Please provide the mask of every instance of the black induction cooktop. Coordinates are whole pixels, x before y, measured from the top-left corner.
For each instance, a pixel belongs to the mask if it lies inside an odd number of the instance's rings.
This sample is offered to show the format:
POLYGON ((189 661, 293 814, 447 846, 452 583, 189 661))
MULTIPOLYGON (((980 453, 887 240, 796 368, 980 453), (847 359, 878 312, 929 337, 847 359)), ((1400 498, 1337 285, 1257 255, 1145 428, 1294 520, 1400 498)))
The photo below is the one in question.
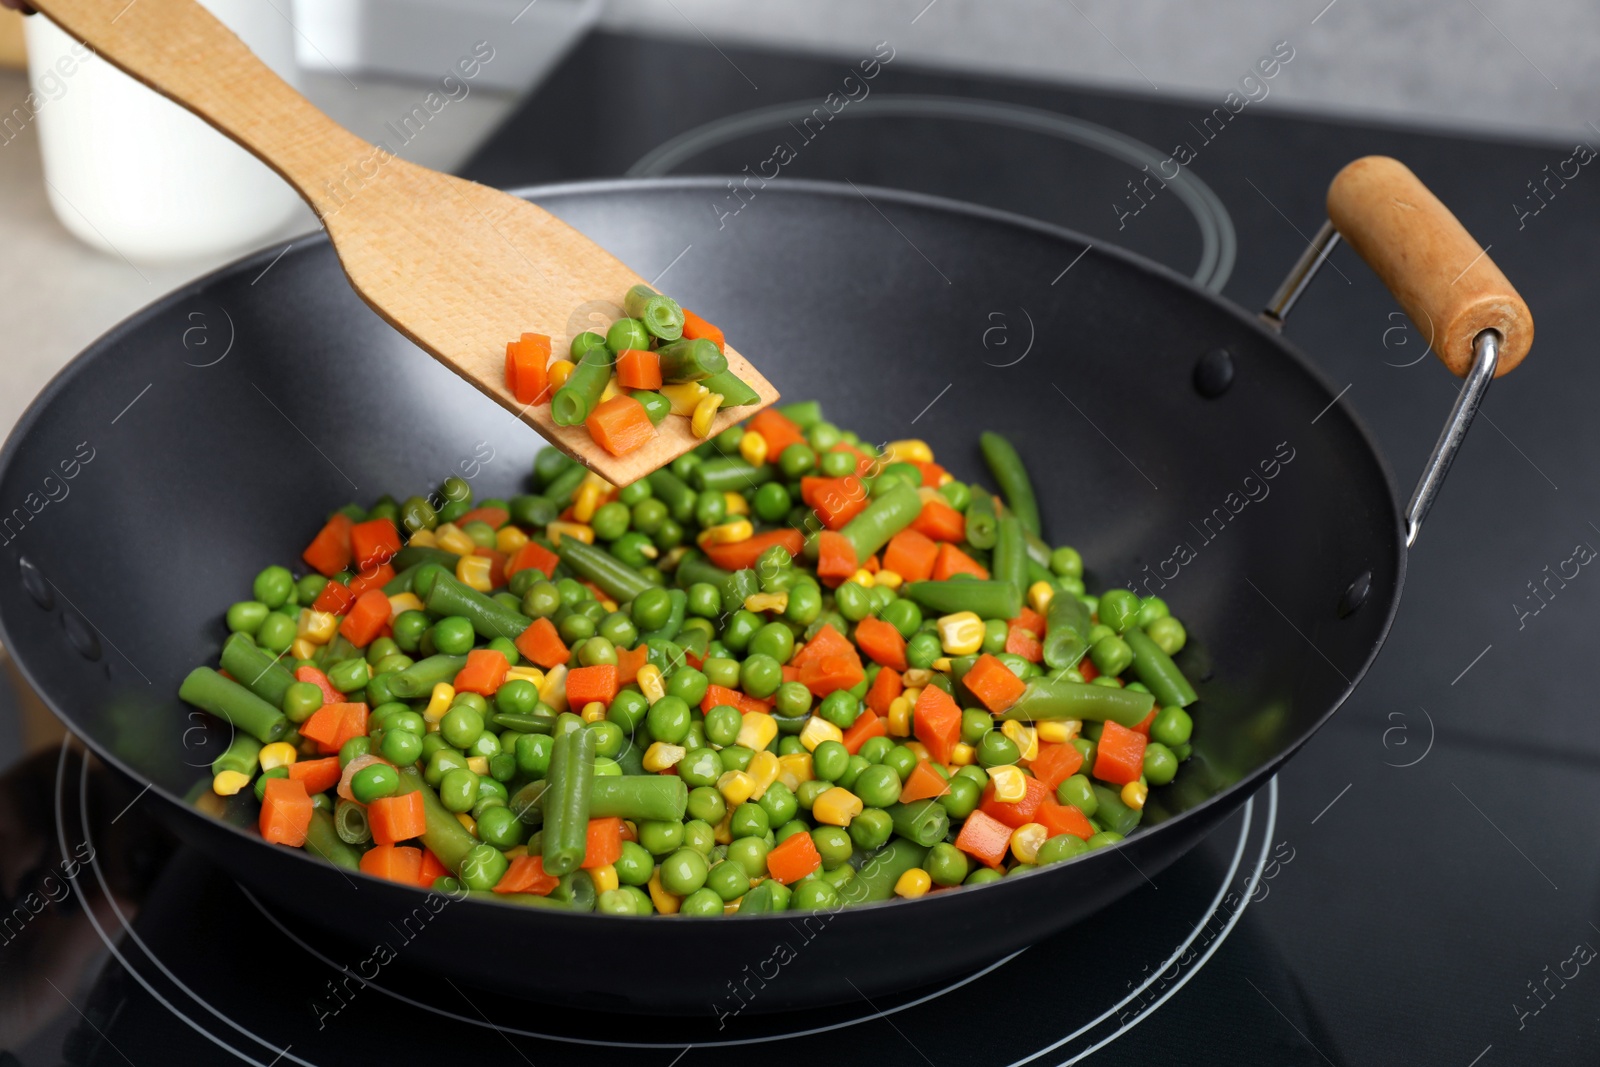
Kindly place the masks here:
MULTIPOLYGON (((756 1058, 883 1064, 1449 1064, 1593 1063, 1600 1030, 1600 849, 1600 707, 1592 680, 1600 581, 1584 573, 1600 542, 1600 423, 1592 417, 1600 376, 1583 332, 1594 305, 1600 201, 1587 145, 1482 140, 1400 127, 1304 117, 1273 109, 1272 86, 1297 74, 1291 44, 1240 45, 1240 91, 1204 101, 1095 92, 914 69, 889 42, 863 41, 856 54, 824 59, 598 33, 584 41, 463 171, 499 187, 627 175, 730 175, 705 209, 725 228, 773 182, 796 177, 919 190, 1035 216, 1148 255, 1250 309, 1263 303, 1320 223, 1326 182, 1348 160, 1374 152, 1402 158, 1451 206, 1529 300, 1539 327, 1531 358, 1494 387, 1409 560, 1409 582, 1390 640, 1359 690, 1295 760, 1195 852, 1091 920, 955 983, 823 1011, 774 1016, 712 1003, 702 1017, 667 1020, 555 1011, 407 971, 402 958, 375 976, 358 973, 372 946, 328 946, 144 822, 135 799, 69 748, 37 755, 0 782, 0 891, 20 902, 31 885, 42 907, 0 933, 0 1064, 365 1063, 379 1055, 510 1063, 736 1064, 756 1058)), ((1344 390, 1339 398, 1368 422, 1406 494, 1457 392, 1450 378, 1359 259, 1340 248, 1294 313, 1288 332, 1344 390)), ((999 359, 1023 334, 1003 309, 970 342, 999 359)), ((537 946, 461 945, 462 953, 525 952, 538 967, 537 946)), ((674 261, 645 266, 669 289, 674 261)), ((714 242, 679 256, 716 256, 714 242)))

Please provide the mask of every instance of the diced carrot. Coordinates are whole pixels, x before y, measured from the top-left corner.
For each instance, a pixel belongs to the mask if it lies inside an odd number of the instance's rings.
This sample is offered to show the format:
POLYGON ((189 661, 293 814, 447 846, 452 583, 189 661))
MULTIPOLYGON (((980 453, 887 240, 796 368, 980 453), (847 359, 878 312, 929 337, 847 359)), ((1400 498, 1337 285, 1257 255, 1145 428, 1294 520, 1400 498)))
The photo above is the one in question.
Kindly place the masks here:
POLYGON ((818 536, 819 555, 817 563, 817 575, 824 585, 836 587, 844 582, 860 568, 853 543, 843 534, 824 529, 818 536))
POLYGON ((943 581, 958 573, 972 574, 982 580, 987 580, 990 576, 988 571, 952 544, 944 543, 939 546, 939 553, 931 576, 933 580, 943 581))
POLYGON ((1000 801, 995 798, 995 789, 992 782, 985 788, 979 809, 991 817, 1013 828, 1019 827, 1033 820, 1036 813, 1050 792, 1042 782, 1032 777, 1024 777, 1026 791, 1022 800, 1015 802, 1000 801))
POLYGON ((955 842, 956 847, 996 870, 1001 867, 1009 847, 1012 828, 977 809, 968 815, 955 842))
POLYGON ((1008 626, 1024 628, 1041 639, 1046 635, 1047 621, 1045 617, 1025 605, 1017 618, 1009 620, 1008 626))
POLYGON ((1107 719, 1097 746, 1093 774, 1096 778, 1118 785, 1123 785, 1137 780, 1143 772, 1143 758, 1147 743, 1147 737, 1107 719))
POLYGON ((766 408, 751 419, 747 425, 747 430, 760 433, 768 445, 768 457, 775 461, 785 449, 795 444, 807 444, 804 434, 798 425, 774 408, 766 408))
POLYGON ((1067 778, 1077 773, 1082 766, 1083 758, 1081 753, 1074 745, 1041 743, 1037 757, 1029 763, 1029 768, 1034 776, 1052 792, 1067 778))
POLYGON ((560 884, 560 879, 543 871, 542 855, 523 855, 511 861, 506 871, 493 888, 494 892, 505 894, 510 893, 528 893, 545 897, 560 884))
POLYGON ((722 330, 686 308, 683 310, 684 320, 682 336, 686 339, 706 339, 712 341, 721 352, 725 346, 725 338, 722 330))
POLYGON ((616 357, 615 368, 618 385, 623 388, 633 390, 659 390, 663 383, 659 356, 656 352, 647 350, 625 349, 616 357))
POLYGON ((1042 662, 1042 646, 1040 640, 1031 630, 1018 626, 1009 626, 1007 633, 1005 651, 1010 654, 1018 655, 1034 663, 1042 662))
POLYGON ((986 653, 979 657, 964 677, 963 684, 993 714, 1001 714, 1015 703, 1027 686, 1001 661, 994 655, 986 653))
POLYGON ((536 542, 530 540, 518 549, 505 564, 504 572, 507 580, 521 570, 531 568, 537 569, 548 578, 552 576, 560 560, 556 553, 536 542))
POLYGON ((804 537, 798 529, 786 528, 756 534, 744 541, 728 544, 707 544, 704 549, 706 556, 713 564, 726 570, 738 570, 754 567, 762 553, 774 545, 782 546, 792 557, 798 556, 803 548, 804 537))
POLYGON ((804 503, 813 510, 828 530, 839 530, 868 506, 868 494, 859 477, 851 475, 843 478, 831 478, 816 476, 806 476, 801 478, 801 493, 804 503))
POLYGON ((941 465, 931 462, 913 462, 913 466, 917 467, 922 477, 922 486, 937 489, 941 486, 947 473, 941 465))
POLYGON ((365 647, 379 636, 379 631, 388 623, 390 615, 390 603, 381 588, 368 590, 360 595, 340 625, 339 632, 357 647, 365 647))
POLYGON ((423 849, 418 881, 419 886, 423 888, 431 888, 434 881, 439 878, 450 874, 449 870, 437 856, 430 849, 423 849))
POLYGON ((1136 732, 1143 735, 1148 739, 1150 729, 1157 715, 1157 708, 1153 707, 1147 715, 1142 721, 1131 728, 1136 732))
POLYGON ((617 683, 619 687, 635 682, 639 670, 648 662, 649 648, 642 642, 634 649, 630 650, 618 648, 616 652, 617 658, 617 683))
POLYGON ((334 513, 301 555, 304 561, 324 576, 331 577, 349 566, 352 556, 349 534, 354 522, 344 513, 334 513))
POLYGON ((872 659, 886 668, 902 671, 907 668, 906 643, 895 626, 874 616, 868 616, 859 622, 854 635, 856 644, 872 659))
POLYGON ((551 338, 545 335, 524 332, 519 340, 506 343, 506 384, 518 403, 529 405, 545 400, 548 387, 547 369, 551 352, 551 338))
POLYGON ((561 664, 565 664, 570 656, 570 651, 561 639, 553 623, 547 618, 538 618, 515 639, 515 646, 520 654, 539 666, 547 670, 561 664))
POLYGON ((885 666, 878 673, 865 698, 868 707, 879 715, 888 716, 889 706, 896 697, 900 696, 904 689, 903 681, 900 672, 885 666))
POLYGON ((299 727, 301 735, 314 741, 325 756, 337 753, 344 743, 356 736, 366 736, 368 709, 366 703, 340 702, 326 703, 299 727))
POLYGON ((463 527, 470 522, 483 522, 497 530, 506 525, 510 520, 510 515, 506 509, 494 506, 474 508, 456 519, 456 524, 463 527))
POLYGON ((842 654, 854 649, 847 639, 829 624, 825 624, 822 628, 794 652, 789 661, 790 665, 800 668, 813 660, 829 654, 842 654))
POLYGON ((401 539, 393 521, 385 517, 352 525, 349 535, 353 561, 358 568, 364 571, 389 561, 401 549, 401 539))
POLYGON ((890 540, 883 553, 883 569, 896 573, 907 581, 923 581, 931 577, 939 552, 939 547, 937 543, 915 529, 909 528, 899 532, 890 540))
POLYGON ((381 845, 420 837, 426 829, 425 807, 421 791, 417 791, 373 800, 367 807, 367 814, 374 841, 381 845))
POLYGON ((314 666, 306 665, 297 668, 294 673, 297 681, 314 683, 321 689, 325 704, 342 702, 344 698, 338 691, 334 689, 324 673, 314 666))
POLYGON ((772 878, 785 885, 791 884, 819 869, 821 865, 821 857, 810 834, 806 833, 794 833, 768 852, 767 859, 767 869, 772 878))
POLYGON ((946 779, 925 760, 921 760, 908 776, 900 794, 898 802, 902 804, 943 795, 949 791, 949 785, 946 779))
POLYGON ((617 666, 609 664, 573 668, 567 673, 566 690, 569 707, 580 709, 589 703, 597 701, 608 706, 615 698, 620 687, 617 677, 617 666))
POLYGON ((925 500, 921 511, 910 528, 937 542, 959 543, 965 539, 965 520, 961 512, 938 500, 925 500))
POLYGON ((307 793, 313 795, 325 792, 339 782, 342 773, 338 756, 330 756, 320 759, 300 759, 287 767, 289 778, 299 780, 305 786, 307 793))
POLYGON ((455 691, 476 693, 486 697, 492 696, 503 683, 509 668, 509 662, 504 654, 494 649, 475 649, 468 652, 466 663, 454 678, 453 685, 455 691))
POLYGON ((584 422, 593 439, 614 456, 621 456, 637 449, 655 437, 657 432, 644 407, 638 400, 628 395, 618 395, 598 405, 584 422))
POLYGON ((1078 663, 1076 667, 1083 676, 1084 682, 1092 682, 1100 673, 1093 663, 1091 659, 1085 656, 1078 663))
POLYGON ((488 559, 490 563, 490 578, 492 587, 497 588, 506 584, 509 579, 504 577, 504 569, 510 559, 507 555, 495 549, 479 546, 473 550, 473 555, 488 559))
POLYGON ((1062 834, 1069 834, 1086 840, 1094 834, 1094 830, 1088 819, 1081 810, 1074 806, 1061 804, 1051 798, 1047 797, 1034 815, 1034 820, 1046 827, 1049 836, 1053 837, 1062 834))
POLYGON ((347 586, 335 579, 330 579, 310 606, 316 611, 342 615, 346 613, 354 603, 356 596, 347 586))
POLYGON ((799 681, 819 699, 839 689, 851 689, 865 680, 865 673, 858 654, 853 646, 849 646, 847 651, 826 651, 813 654, 800 668, 799 681))
POLYGON ((887 736, 887 720, 869 707, 860 714, 852 726, 843 732, 842 743, 851 756, 857 754, 865 743, 873 737, 887 736))
POLYGON ((619 817, 591 818, 587 824, 585 857, 580 867, 584 869, 592 869, 615 863, 621 857, 623 840, 623 820, 619 817))
POLYGON ((259 827, 262 837, 269 842, 298 848, 304 844, 313 812, 312 802, 303 782, 289 778, 274 778, 267 781, 259 819, 259 827))
POLYGON ((960 740, 962 711, 952 697, 937 686, 929 685, 924 687, 913 709, 913 734, 928 750, 930 757, 942 764, 949 764, 951 751, 960 740))
POLYGON ((396 573, 392 565, 386 562, 379 565, 364 569, 352 579, 349 585, 349 592, 357 599, 369 590, 375 589, 379 590, 395 577, 396 573))
POLYGON ((734 707, 742 713, 760 712, 769 714, 772 705, 768 702, 757 699, 741 692, 717 685, 709 685, 700 706, 703 713, 715 707, 724 705, 734 707))
POLYGON ((362 854, 359 863, 360 870, 364 873, 388 880, 415 886, 419 883, 422 863, 422 851, 413 847, 399 847, 393 844, 379 844, 362 854))

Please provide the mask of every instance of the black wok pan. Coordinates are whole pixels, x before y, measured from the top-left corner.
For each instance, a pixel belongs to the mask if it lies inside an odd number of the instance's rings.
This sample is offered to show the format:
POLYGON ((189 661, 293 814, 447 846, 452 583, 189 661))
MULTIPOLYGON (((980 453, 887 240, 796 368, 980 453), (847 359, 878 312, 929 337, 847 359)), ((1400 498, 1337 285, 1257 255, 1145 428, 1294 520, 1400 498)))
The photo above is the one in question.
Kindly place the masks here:
MULTIPOLYGON (((1311 364, 1271 328, 1156 264, 1025 219, 910 194, 777 182, 723 229, 706 205, 724 193, 723 181, 694 179, 553 186, 526 194, 635 265, 667 264, 692 244, 663 286, 760 353, 763 368, 790 399, 820 397, 831 419, 876 440, 920 435, 961 478, 978 479, 977 431, 1003 429, 1031 464, 1051 540, 1081 548, 1094 589, 1131 582, 1165 597, 1193 635, 1179 662, 1198 683, 1194 756, 1171 786, 1153 791, 1145 828, 1116 848, 979 888, 813 916, 649 920, 557 913, 468 900, 444 906, 401 951, 405 963, 551 1003, 645 1012, 726 1012, 736 983, 754 1012, 857 999, 967 972, 1087 916, 1171 863, 1253 793, 1338 708, 1374 658, 1392 621, 1404 571, 1408 524, 1372 440, 1311 364), (1004 360, 978 343, 992 311, 1010 314, 1016 334, 1004 360), (1026 358, 1022 352, 1022 310, 1034 333, 1026 358)), ((224 728, 176 700, 179 679, 220 645, 223 611, 267 561, 291 562, 332 507, 423 490, 451 473, 470 474, 480 495, 517 492, 540 440, 388 328, 349 289, 325 240, 301 240, 274 265, 275 249, 218 271, 136 314, 75 359, 35 400, 0 454, 0 534, 9 581, 0 581, 0 634, 30 683, 94 752, 149 792, 140 801, 272 905, 302 915, 366 947, 385 941, 425 903, 420 891, 345 873, 185 804, 226 739, 224 728)), ((1396 282, 1392 263, 1358 217, 1340 226, 1396 282)), ((1462 428, 1489 377, 1478 373, 1453 421, 1462 428)), ((1274 306, 1285 312, 1310 271, 1300 269, 1274 306)), ((1438 301, 1412 311, 1438 322, 1450 309, 1438 301)), ((1525 350, 1519 320, 1504 348, 1525 350)))

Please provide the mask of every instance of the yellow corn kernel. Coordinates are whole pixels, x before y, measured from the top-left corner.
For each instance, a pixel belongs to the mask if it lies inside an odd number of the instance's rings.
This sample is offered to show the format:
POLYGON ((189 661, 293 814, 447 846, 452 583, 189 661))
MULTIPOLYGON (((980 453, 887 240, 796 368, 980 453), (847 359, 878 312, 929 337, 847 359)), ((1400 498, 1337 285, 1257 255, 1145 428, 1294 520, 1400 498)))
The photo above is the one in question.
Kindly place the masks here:
POLYGON ((289 766, 297 762, 297 753, 293 745, 287 742, 279 741, 263 746, 258 756, 259 765, 263 771, 289 766))
POLYGON ((950 756, 950 763, 954 766, 966 766, 972 764, 975 759, 975 750, 973 746, 962 741, 952 748, 950 756))
POLYGON ((587 471, 582 484, 593 484, 599 487, 603 495, 611 492, 616 487, 611 483, 598 474, 593 471, 587 471))
POLYGON ((313 644, 320 645, 331 641, 337 630, 339 623, 338 617, 332 613, 314 610, 308 607, 301 609, 297 621, 296 632, 297 638, 308 640, 313 644))
POLYGON ((455 696, 455 690, 451 684, 439 681, 432 689, 429 702, 423 713, 424 719, 429 722, 439 722, 450 709, 455 696))
POLYGON ((607 597, 601 597, 598 602, 604 607, 607 612, 617 612, 619 607, 615 601, 607 597))
POLYGON ((930 889, 932 884, 930 876, 924 869, 914 867, 904 872, 896 882, 893 890, 896 895, 908 899, 916 899, 927 893, 930 889))
POLYGON ((670 401, 672 414, 682 416, 692 416, 700 399, 709 394, 709 390, 698 382, 681 383, 664 385, 659 391, 670 401))
POLYGON ((902 695, 893 699, 889 708, 887 729, 890 736, 901 737, 911 736, 914 704, 902 695))
POLYGON ((836 786, 827 790, 815 799, 812 811, 814 821, 828 825, 847 827, 856 815, 860 814, 864 809, 864 803, 851 792, 841 787, 836 786))
MULTIPOLYGON (((638 546, 637 550, 640 555, 650 560, 655 560, 660 556, 660 551, 654 544, 646 543, 638 546)), ((688 546, 677 546, 686 552, 688 546)))
POLYGON ((932 681, 933 672, 927 669, 909 668, 902 676, 902 685, 908 689, 922 689, 932 681))
POLYGON ((778 779, 781 768, 778 756, 771 752, 763 750, 755 753, 748 764, 745 772, 752 780, 754 786, 749 799, 759 800, 773 782, 778 779))
POLYGON ((781 613, 787 609, 789 598, 787 590, 774 593, 763 593, 753 594, 745 599, 744 605, 745 609, 754 613, 770 612, 781 613))
POLYGON ((654 773, 666 770, 674 766, 684 758, 687 750, 683 746, 657 741, 651 744, 643 756, 642 763, 645 770, 654 773))
POLYGON ((727 491, 723 493, 727 515, 746 516, 750 514, 749 503, 742 494, 731 491, 727 491))
POLYGON ((455 570, 457 579, 474 590, 487 593, 493 588, 492 569, 492 560, 487 557, 475 555, 467 555, 459 557, 455 570))
POLYGON ((587 723, 599 722, 605 719, 607 712, 607 705, 600 701, 592 701, 584 705, 580 717, 587 723))
POLYGON ((660 668, 654 664, 648 663, 639 668, 636 677, 636 683, 651 705, 653 705, 665 696, 665 689, 660 668))
MULTIPOLYGON (((722 795, 730 810, 749 799, 754 789, 754 782, 748 774, 742 771, 732 770, 723 773, 717 780, 717 789, 722 795)), ((725 819, 723 828, 727 828, 725 819)))
POLYGON ((569 710, 566 692, 566 684, 568 668, 565 664, 560 664, 548 671, 539 687, 541 701, 559 713, 569 710))
POLYGON ((691 419, 691 431, 695 437, 703 439, 709 438, 717 415, 724 398, 722 394, 708 393, 696 403, 691 419))
POLYGON ((1032 610, 1040 614, 1045 614, 1055 593, 1055 588, 1046 581, 1040 580, 1029 586, 1027 592, 1027 603, 1032 610))
POLYGON ((936 629, 939 634, 943 651, 950 656, 974 655, 981 649, 985 633, 984 621, 974 612, 965 611, 941 617, 936 621, 936 629))
POLYGON ((1124 804, 1133 810, 1142 810, 1148 797, 1148 787, 1142 782, 1135 780, 1124 785, 1121 791, 1121 798, 1124 804))
POLYGON ((508 524, 496 531, 496 550, 507 555, 514 554, 529 541, 528 536, 517 526, 508 524))
POLYGON ((791 791, 796 790, 801 783, 814 779, 813 760, 810 753, 802 752, 777 757, 780 769, 779 778, 791 791))
POLYGON ((429 734, 433 734, 441 732, 441 725, 439 721, 425 721, 425 732, 429 734))
POLYGON ((586 544, 594 544, 594 533, 592 528, 582 523, 562 521, 549 523, 545 530, 553 545, 559 545, 560 541, 563 536, 571 537, 586 544))
POLYGON ((742 717, 742 724, 736 740, 737 744, 756 752, 764 750, 777 735, 778 727, 775 719, 769 714, 758 712, 745 712, 742 717))
POLYGON ((435 536, 438 548, 460 555, 470 555, 477 546, 470 536, 452 523, 443 523, 435 529, 435 536))
POLYGON ((931 759, 925 746, 919 741, 908 741, 903 743, 903 747, 917 756, 919 760, 924 759, 931 759))
POLYGON ((753 466, 761 466, 767 459, 769 450, 768 441, 758 432, 746 431, 740 440, 739 449, 740 455, 753 466))
POLYGON ((922 691, 922 687, 909 687, 903 691, 902 695, 912 707, 914 711, 916 705, 920 698, 922 691))
POLYGON ((1029 822, 1015 829, 1011 836, 1010 847, 1013 854, 1020 862, 1036 864, 1040 848, 1050 835, 1048 829, 1041 823, 1029 822))
POLYGON ((411 533, 407 542, 408 546, 417 547, 437 547, 436 537, 433 531, 429 529, 419 529, 411 533))
POLYGON ((676 570, 679 564, 691 549, 686 545, 678 545, 669 550, 665 556, 661 558, 659 566, 661 570, 669 573, 676 570))
POLYGON ((390 607, 390 617, 392 621, 404 612, 410 610, 421 611, 425 610, 425 606, 419 597, 410 592, 405 592, 389 597, 390 607))
POLYGON ((487 756, 472 756, 467 758, 466 763, 468 769, 480 776, 485 776, 489 774, 489 761, 487 756))
POLYGON ((681 903, 681 898, 667 892, 662 885, 660 877, 660 868, 658 864, 654 869, 647 884, 649 895, 658 913, 664 915, 672 915, 678 913, 681 903))
POLYGON ((938 487, 941 488, 955 481, 955 477, 947 471, 943 471, 939 476, 938 483, 938 487))
POLYGON ((948 505, 948 499, 934 487, 924 485, 918 488, 919 499, 925 504, 931 501, 937 503, 948 505))
POLYGON ((476 837, 476 824, 474 819, 468 814, 463 812, 454 815, 458 822, 472 835, 476 837))
POLYGON ((842 742, 844 732, 836 725, 814 714, 806 722, 799 735, 799 739, 806 752, 813 752, 822 742, 830 740, 842 742))
POLYGON ((728 544, 739 543, 749 540, 754 534, 753 525, 748 519, 741 518, 710 527, 706 533, 711 544, 728 544))
POLYGON ((950 671, 953 665, 950 657, 941 656, 933 661, 930 665, 931 670, 942 673, 950 671))
POLYGON ((574 497, 572 506, 573 518, 577 521, 585 524, 589 523, 598 507, 603 493, 600 487, 586 481, 581 484, 574 497))
POLYGON ((222 819, 226 816, 228 804, 224 798, 211 791, 205 791, 200 793, 194 802, 196 809, 211 818, 222 819))
POLYGON ((1002 734, 1018 746, 1021 760, 1030 761, 1038 757, 1038 736, 1035 728, 1019 721, 1012 720, 1002 723, 1002 734))
POLYGON ((224 770, 215 775, 212 786, 212 791, 219 796, 234 796, 251 783, 250 776, 234 770, 224 770))
POLYGON ((523 680, 528 681, 538 687, 543 681, 545 676, 543 671, 535 667, 520 665, 508 670, 506 680, 523 680))
POLYGON ((1038 737, 1042 741, 1052 743, 1067 743, 1079 736, 1082 725, 1081 720, 1044 720, 1037 723, 1035 727, 1038 737))
POLYGON ((613 398, 619 394, 620 390, 616 376, 612 375, 608 380, 606 385, 603 390, 598 403, 603 403, 613 398))
POLYGON ((609 890, 618 888, 619 884, 618 876, 614 865, 606 864, 595 868, 590 868, 588 872, 596 893, 602 893, 609 890))
POLYGON ((1013 803, 1022 801, 1026 795, 1026 777, 1019 768, 1013 765, 1005 765, 986 769, 994 789, 994 798, 999 801, 1013 803))
POLYGON ((873 577, 875 584, 892 590, 898 589, 904 582, 903 577, 894 571, 880 569, 873 577))
POLYGON ((876 579, 873 573, 863 568, 852 575, 849 581, 857 584, 867 589, 871 589, 876 583, 876 579))
POLYGON ((933 463, 933 454, 929 445, 921 439, 905 439, 889 442, 885 447, 883 457, 886 462, 933 463))
POLYGON ((320 646, 304 638, 296 638, 291 644, 289 652, 292 659, 299 660, 312 658, 320 646))
POLYGON ((548 386, 553 390, 561 388, 565 383, 568 377, 575 368, 575 364, 569 359, 560 359, 550 363, 546 370, 548 386))

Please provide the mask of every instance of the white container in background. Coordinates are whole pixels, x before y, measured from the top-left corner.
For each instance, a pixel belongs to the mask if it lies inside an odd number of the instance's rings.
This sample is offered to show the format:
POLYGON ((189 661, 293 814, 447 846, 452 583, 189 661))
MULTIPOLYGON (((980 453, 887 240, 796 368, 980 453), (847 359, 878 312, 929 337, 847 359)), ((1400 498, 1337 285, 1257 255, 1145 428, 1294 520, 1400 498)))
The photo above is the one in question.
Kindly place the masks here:
MULTIPOLYGON (((206 123, 100 59, 42 15, 24 19, 31 88, 36 98, 36 120, 50 202, 63 225, 86 243, 131 260, 158 262, 208 256, 251 247, 284 225, 295 211, 300 199, 275 173, 206 123)), ((294 84, 297 78, 294 28, 270 0, 200 0, 278 74, 294 84)))

